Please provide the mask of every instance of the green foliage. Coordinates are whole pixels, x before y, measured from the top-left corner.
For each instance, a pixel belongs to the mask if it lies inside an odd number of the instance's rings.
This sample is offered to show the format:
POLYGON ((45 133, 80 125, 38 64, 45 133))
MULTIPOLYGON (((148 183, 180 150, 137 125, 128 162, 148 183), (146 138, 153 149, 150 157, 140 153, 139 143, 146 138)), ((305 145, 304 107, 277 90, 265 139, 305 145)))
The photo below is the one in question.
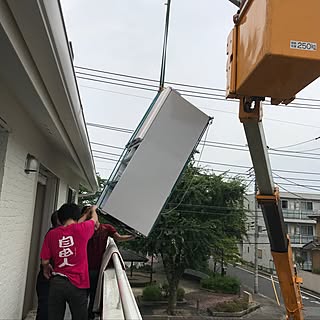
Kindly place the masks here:
POLYGON ((218 312, 240 312, 247 309, 248 307, 248 303, 243 299, 238 299, 230 301, 227 302, 219 303, 215 305, 214 310, 218 312))
POLYGON ((107 179, 104 179, 100 177, 99 173, 97 173, 98 187, 98 191, 94 194, 92 196, 91 192, 88 191, 88 189, 81 185, 80 184, 79 193, 79 205, 82 206, 83 206, 87 204, 95 204, 97 201, 107 182, 107 179))
POLYGON ((162 293, 161 288, 157 285, 151 285, 144 288, 143 291, 142 297, 144 301, 157 301, 162 300, 162 293))
POLYGON ((163 283, 161 286, 163 296, 166 298, 169 296, 169 284, 167 283, 163 283))
POLYGON ((179 180, 168 200, 168 202, 149 236, 145 239, 140 238, 128 243, 135 250, 150 254, 155 253, 161 255, 169 286, 169 298, 168 313, 173 314, 176 301, 176 294, 179 282, 185 269, 203 269, 211 254, 216 261, 232 262, 239 259, 237 244, 246 231, 245 224, 246 217, 243 205, 245 186, 240 180, 228 180, 225 174, 217 176, 212 172, 195 167, 190 163, 179 180))
MULTIPOLYGON (((161 285, 150 285, 144 288, 142 297, 144 301, 157 301, 161 300, 168 299, 169 295, 169 287, 168 283, 164 283, 161 285)), ((179 287, 177 290, 177 301, 183 301, 185 295, 185 291, 183 288, 179 287)))
POLYGON ((211 290, 215 292, 220 293, 236 294, 239 292, 240 288, 240 284, 239 280, 233 277, 227 276, 221 277, 220 275, 216 275, 208 278, 204 279, 201 280, 201 285, 203 288, 211 290))
POLYGON ((180 286, 177 290, 177 301, 183 301, 185 294, 185 290, 181 287, 180 286))

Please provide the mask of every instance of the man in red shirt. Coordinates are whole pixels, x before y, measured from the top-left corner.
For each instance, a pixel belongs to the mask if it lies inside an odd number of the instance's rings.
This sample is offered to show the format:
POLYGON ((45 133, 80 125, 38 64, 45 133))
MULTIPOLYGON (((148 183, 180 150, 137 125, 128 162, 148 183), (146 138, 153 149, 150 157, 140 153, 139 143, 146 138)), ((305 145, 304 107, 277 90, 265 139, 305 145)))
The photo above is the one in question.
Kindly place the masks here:
MULTIPOLYGON (((88 313, 89 319, 94 319, 93 307, 97 285, 99 274, 100 269, 104 253, 106 248, 107 242, 109 236, 113 238, 117 241, 125 241, 129 240, 134 239, 134 235, 120 235, 117 231, 112 225, 108 224, 100 224, 98 229, 94 233, 94 234, 88 242, 87 250, 88 258, 88 262, 90 281, 90 287, 89 294, 90 298, 89 302, 88 313)), ((88 211, 88 206, 86 206, 81 210, 85 213, 87 209, 88 211)))
POLYGON ((44 240, 40 256, 43 267, 44 276, 50 280, 49 298, 48 305, 48 320, 63 320, 65 314, 66 302, 68 303, 71 311, 73 320, 87 320, 87 290, 90 286, 88 271, 87 256, 87 247, 88 241, 94 233, 95 225, 97 228, 99 224, 95 206, 91 207, 86 214, 87 221, 78 223, 80 216, 80 208, 75 204, 64 204, 58 211, 58 217, 62 225, 48 232, 44 240), (50 266, 50 259, 53 259, 54 267, 50 266))

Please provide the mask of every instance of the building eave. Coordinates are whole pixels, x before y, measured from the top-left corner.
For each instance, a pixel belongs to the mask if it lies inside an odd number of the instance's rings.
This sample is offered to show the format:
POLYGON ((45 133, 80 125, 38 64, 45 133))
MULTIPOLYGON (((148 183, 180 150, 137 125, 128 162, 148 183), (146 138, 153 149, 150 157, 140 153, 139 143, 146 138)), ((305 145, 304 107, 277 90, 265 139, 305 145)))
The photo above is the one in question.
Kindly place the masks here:
MULTIPOLYGON (((46 119, 48 130, 56 136, 56 141, 69 155, 72 160, 74 169, 81 179, 81 183, 94 192, 98 186, 92 154, 75 76, 60 4, 58 0, 40 0, 20 1, 8 0, 1 3, 2 17, 1 24, 18 57, 30 83, 41 101, 40 105, 43 110, 43 115, 46 119)), ((30 108, 29 113, 39 124, 39 116, 30 108)))

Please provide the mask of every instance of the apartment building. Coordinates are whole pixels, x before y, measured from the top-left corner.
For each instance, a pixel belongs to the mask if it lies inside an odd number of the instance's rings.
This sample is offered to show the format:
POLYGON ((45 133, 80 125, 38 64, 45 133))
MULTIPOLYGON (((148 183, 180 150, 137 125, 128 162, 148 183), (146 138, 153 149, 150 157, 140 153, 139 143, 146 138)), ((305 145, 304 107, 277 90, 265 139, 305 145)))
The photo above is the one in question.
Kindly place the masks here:
MULTIPOLYGON (((312 269, 310 252, 301 249, 303 246, 314 239, 316 227, 316 221, 311 219, 310 216, 320 213, 320 195, 318 194, 281 192, 281 205, 286 227, 291 240, 291 244, 293 251, 293 256, 299 267, 307 271, 312 269)), ((254 194, 249 194, 245 206, 248 211, 247 228, 247 238, 244 239, 240 249, 241 255, 244 260, 250 263, 254 263, 255 249, 254 244, 257 240, 258 246, 258 264, 261 269, 272 270, 274 269, 273 259, 270 250, 270 245, 261 209, 258 207, 257 211, 258 219, 258 236, 256 241, 254 224, 255 218, 255 208, 256 206, 254 194)))

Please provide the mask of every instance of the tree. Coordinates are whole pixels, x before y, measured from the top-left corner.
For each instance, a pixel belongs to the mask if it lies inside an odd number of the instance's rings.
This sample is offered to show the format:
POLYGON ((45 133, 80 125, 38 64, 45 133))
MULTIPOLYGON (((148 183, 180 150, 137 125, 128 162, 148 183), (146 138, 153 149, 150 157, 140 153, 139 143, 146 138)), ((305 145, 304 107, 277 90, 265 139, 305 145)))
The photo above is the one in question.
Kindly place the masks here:
POLYGON ((81 185, 80 184, 79 193, 79 205, 82 206, 88 204, 94 204, 96 203, 104 188, 107 182, 107 179, 104 179, 100 177, 99 173, 97 173, 98 187, 98 191, 94 193, 94 194, 88 191, 88 189, 81 185))
POLYGON ((179 282, 186 268, 198 268, 206 263, 210 254, 216 255, 219 260, 230 261, 238 258, 237 243, 245 233, 245 213, 243 207, 243 201, 245 188, 241 181, 237 180, 227 182, 224 175, 217 176, 211 172, 197 168, 190 163, 173 191, 154 228, 144 243, 140 242, 149 253, 157 253, 161 255, 169 287, 168 314, 174 314, 176 305, 176 295, 179 282))

